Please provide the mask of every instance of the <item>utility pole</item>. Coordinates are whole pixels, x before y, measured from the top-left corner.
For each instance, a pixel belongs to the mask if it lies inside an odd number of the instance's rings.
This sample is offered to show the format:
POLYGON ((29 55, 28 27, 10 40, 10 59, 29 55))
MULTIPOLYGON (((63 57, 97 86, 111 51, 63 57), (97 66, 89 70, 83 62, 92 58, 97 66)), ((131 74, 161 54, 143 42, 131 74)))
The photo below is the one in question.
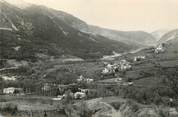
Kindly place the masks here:
MULTIPOLYGON (((4 51, 2 45, 3 47, 3 37, 4 35, 3 30, 0 30, 0 59, 4 58, 3 57, 3 53, 4 51)), ((2 59, 1 61, 1 65, 4 65, 2 63, 2 59)))
MULTIPOLYGON (((3 35, 3 33, 0 29, 0 68, 4 67, 3 66, 3 61, 1 60, 3 55, 1 54, 3 54, 3 50, 2 46, 3 42, 2 44, 3 41, 3 37, 2 39, 3 35)), ((2 18, 1 19, 2 16, 2 12, 1 14, 2 10, 1 5, 0 6, 0 19, 1 17, 0 22, 2 18)), ((0 91, 1 89, 3 94, 3 86, 4 88, 3 84, 3 82, 0 88, 1 88, 0 91)), ((0 74, 1 76, 1 72, 0 74)))
MULTIPOLYGON (((3 59, 4 54, 2 53, 4 53, 3 44, 3 40, 4 34, 3 30, 0 30, 0 59, 3 59)), ((0 14, 1 20, 3 16, 2 17, 3 10, 1 6, 0 9, 0 14)), ((3 62, 4 61, 0 60, 0 65, 3 66, 3 62)))

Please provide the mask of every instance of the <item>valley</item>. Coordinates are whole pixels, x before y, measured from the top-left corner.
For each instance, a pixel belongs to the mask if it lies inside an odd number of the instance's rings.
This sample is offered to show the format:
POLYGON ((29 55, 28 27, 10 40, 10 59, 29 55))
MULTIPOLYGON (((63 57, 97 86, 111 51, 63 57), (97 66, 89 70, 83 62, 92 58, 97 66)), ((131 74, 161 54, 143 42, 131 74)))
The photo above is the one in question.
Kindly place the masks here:
POLYGON ((0 116, 7 117, 97 117, 177 117, 178 115, 178 61, 178 30, 176 29, 165 33, 158 38, 159 34, 153 34, 142 31, 120 31, 112 30, 90 25, 79 19, 67 13, 42 6, 35 5, 31 5, 26 8, 21 9, 5 1, 0 1, 0 62, 0 116), (156 35, 157 39, 154 37, 156 35))

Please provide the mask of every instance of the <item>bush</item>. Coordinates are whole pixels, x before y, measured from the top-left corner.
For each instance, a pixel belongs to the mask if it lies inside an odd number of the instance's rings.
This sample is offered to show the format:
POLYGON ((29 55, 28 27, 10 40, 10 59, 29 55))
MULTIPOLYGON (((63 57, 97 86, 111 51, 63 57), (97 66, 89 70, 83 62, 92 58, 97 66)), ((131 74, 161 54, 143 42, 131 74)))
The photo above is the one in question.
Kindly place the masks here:
POLYGON ((7 102, 7 99, 1 98, 0 97, 0 102, 7 102))
POLYGON ((10 103, 6 103, 5 105, 1 106, 0 111, 3 112, 7 113, 11 113, 11 115, 15 115, 17 113, 18 109, 17 110, 17 105, 10 103))
POLYGON ((111 105, 117 110, 119 110, 122 104, 121 102, 112 102, 111 105))

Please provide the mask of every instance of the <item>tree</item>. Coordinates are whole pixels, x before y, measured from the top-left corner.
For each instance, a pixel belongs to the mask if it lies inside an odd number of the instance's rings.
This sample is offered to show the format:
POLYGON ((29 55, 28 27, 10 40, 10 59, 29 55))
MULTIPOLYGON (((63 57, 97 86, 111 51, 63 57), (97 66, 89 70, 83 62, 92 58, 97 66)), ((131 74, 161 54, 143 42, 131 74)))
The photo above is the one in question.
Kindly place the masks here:
POLYGON ((82 101, 81 104, 80 109, 81 107, 80 117, 91 117, 93 113, 88 107, 86 102, 84 101, 82 101))
POLYGON ((22 36, 22 38, 29 38, 30 39, 33 35, 33 28, 34 28, 32 23, 27 21, 25 21, 21 19, 20 23, 18 27, 18 32, 16 33, 22 36))

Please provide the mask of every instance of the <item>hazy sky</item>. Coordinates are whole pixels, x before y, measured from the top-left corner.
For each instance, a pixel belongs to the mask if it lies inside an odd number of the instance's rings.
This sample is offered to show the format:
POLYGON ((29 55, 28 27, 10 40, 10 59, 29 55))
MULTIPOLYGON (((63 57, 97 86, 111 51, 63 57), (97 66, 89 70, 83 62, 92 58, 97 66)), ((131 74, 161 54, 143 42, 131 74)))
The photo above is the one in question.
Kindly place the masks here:
POLYGON ((169 29, 178 28, 178 0, 24 0, 24 1, 32 3, 44 5, 50 7, 64 11, 65 11, 87 22, 87 23, 113 29, 122 30, 139 30, 152 31, 160 29, 169 29))

